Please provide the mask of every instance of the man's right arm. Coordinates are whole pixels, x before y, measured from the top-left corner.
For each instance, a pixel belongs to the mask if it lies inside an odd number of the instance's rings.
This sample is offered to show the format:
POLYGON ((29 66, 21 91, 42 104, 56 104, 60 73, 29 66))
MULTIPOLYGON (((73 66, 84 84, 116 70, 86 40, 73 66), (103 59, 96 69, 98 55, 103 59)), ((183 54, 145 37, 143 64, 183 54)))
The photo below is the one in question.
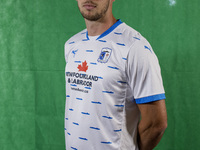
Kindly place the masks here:
POLYGON ((167 114, 165 104, 165 100, 161 100, 157 101, 144 104, 138 104, 141 114, 141 120, 138 127, 138 134, 139 132, 138 139, 139 149, 142 150, 151 150, 158 144, 162 137, 166 128, 167 128, 167 114))

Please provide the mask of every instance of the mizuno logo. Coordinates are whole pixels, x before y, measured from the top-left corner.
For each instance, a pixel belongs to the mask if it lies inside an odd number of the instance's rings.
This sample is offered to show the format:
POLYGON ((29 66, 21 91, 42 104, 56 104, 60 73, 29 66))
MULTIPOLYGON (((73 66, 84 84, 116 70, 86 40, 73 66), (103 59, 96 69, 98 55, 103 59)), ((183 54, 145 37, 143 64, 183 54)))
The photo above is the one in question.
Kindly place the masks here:
POLYGON ((72 54, 74 54, 73 57, 75 57, 76 53, 78 50, 79 49, 75 50, 72 50, 72 54))

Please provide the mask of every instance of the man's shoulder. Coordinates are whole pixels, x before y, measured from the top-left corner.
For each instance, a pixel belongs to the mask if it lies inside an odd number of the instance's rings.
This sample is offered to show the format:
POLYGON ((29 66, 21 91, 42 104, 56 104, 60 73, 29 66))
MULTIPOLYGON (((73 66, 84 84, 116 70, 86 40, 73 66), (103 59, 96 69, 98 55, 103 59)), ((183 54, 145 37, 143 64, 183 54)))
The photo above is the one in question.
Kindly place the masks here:
POLYGON ((115 34, 122 35, 120 36, 116 36, 114 37, 119 37, 118 40, 120 40, 126 44, 124 45, 127 45, 129 47, 135 44, 136 43, 142 43, 148 41, 139 33, 141 32, 139 32, 130 26, 125 23, 124 23, 120 25, 120 27, 115 30, 115 34))
POLYGON ((86 39, 87 30, 85 29, 81 31, 74 35, 66 41, 65 45, 68 44, 72 44, 76 43, 80 41, 83 41, 81 40, 85 37, 86 39))

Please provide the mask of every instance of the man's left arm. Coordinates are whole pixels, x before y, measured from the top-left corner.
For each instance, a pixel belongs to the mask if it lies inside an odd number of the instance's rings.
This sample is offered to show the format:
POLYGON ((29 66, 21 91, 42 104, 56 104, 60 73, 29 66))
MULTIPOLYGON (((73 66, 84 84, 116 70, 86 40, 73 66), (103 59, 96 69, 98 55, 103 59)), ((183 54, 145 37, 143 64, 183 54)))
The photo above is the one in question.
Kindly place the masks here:
POLYGON ((138 126, 138 139, 139 149, 142 150, 151 150, 158 144, 162 137, 166 128, 167 128, 167 115, 165 103, 165 100, 158 100, 160 101, 156 101, 148 103, 142 104, 138 104, 139 109, 141 113, 141 118, 140 122, 138 126))

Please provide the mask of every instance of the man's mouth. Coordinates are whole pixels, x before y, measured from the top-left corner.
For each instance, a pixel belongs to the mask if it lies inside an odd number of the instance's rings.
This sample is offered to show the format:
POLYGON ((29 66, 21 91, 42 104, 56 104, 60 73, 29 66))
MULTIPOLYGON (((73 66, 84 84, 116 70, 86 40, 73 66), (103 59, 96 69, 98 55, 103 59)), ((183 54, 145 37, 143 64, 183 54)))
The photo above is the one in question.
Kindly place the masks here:
POLYGON ((94 5, 96 4, 86 3, 82 6, 88 10, 92 10, 92 9, 96 8, 96 5, 94 5))

